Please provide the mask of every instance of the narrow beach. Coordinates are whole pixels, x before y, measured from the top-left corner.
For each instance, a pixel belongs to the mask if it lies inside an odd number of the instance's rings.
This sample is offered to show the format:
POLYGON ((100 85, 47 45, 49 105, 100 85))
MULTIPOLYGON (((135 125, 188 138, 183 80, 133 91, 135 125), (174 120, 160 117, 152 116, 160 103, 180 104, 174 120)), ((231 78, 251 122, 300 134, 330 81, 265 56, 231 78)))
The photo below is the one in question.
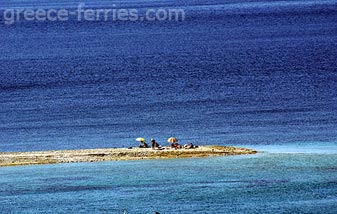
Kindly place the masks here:
POLYGON ((258 152, 251 149, 227 146, 202 146, 192 149, 180 149, 176 150, 164 146, 162 150, 154 150, 150 148, 120 148, 98 149, 74 150, 45 151, 31 152, 12 152, 0 153, 0 167, 7 166, 32 165, 37 164, 52 164, 63 163, 86 162, 111 161, 126 160, 158 159, 181 158, 191 158, 217 156, 238 155, 256 154, 258 152))

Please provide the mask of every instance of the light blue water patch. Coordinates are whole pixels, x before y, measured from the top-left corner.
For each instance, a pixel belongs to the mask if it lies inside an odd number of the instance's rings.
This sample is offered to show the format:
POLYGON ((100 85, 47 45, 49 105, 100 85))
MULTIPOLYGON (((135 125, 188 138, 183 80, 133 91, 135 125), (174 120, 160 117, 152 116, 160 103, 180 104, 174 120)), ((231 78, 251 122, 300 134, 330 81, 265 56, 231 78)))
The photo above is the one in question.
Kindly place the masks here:
POLYGON ((239 146, 255 149, 259 151, 273 153, 292 153, 296 154, 297 153, 318 154, 337 154, 337 142, 297 142, 295 143, 287 143, 281 144, 275 145, 277 144, 271 145, 273 144, 267 145, 241 145, 239 146))
POLYGON ((165 213, 298 213, 335 213, 337 209, 337 154, 259 154, 257 155, 239 156, 193 159, 157 160, 67 164, 17 167, 0 168, 0 213, 87 213, 99 212, 122 213, 125 208, 130 213, 142 214, 158 212, 165 213))

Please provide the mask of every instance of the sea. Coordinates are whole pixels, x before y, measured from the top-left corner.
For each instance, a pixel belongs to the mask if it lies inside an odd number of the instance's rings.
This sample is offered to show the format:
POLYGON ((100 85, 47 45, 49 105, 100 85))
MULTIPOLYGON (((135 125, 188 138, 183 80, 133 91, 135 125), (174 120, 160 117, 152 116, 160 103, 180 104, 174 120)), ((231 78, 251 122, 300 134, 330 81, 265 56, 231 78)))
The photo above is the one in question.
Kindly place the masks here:
POLYGON ((167 138, 175 136, 183 143, 229 145, 253 148, 261 152, 256 155, 189 159, 133 161, 10 167, 0 168, 0 213, 258 213, 337 213, 337 0, 147 0, 81 0, 1 0, 0 5, 0 152, 15 152, 49 150, 126 147, 138 146, 136 137, 155 138, 161 145, 167 145, 167 138), (90 21, 71 19, 67 21, 29 21, 21 19, 9 25, 5 23, 6 10, 39 9, 61 9, 76 10, 80 2, 87 8, 167 9, 173 8, 185 10, 185 20, 147 21, 90 21))

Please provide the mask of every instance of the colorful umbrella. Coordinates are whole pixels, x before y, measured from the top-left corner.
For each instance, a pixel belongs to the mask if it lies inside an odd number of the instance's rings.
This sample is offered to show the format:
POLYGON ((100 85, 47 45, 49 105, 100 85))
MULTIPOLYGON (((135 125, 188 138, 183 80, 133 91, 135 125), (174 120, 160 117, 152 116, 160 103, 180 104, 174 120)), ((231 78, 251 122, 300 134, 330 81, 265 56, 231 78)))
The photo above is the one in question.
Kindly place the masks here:
POLYGON ((146 139, 144 138, 137 138, 136 141, 144 143, 146 142, 146 139))
POLYGON ((170 137, 168 140, 169 143, 174 143, 178 142, 178 139, 174 137, 170 137))

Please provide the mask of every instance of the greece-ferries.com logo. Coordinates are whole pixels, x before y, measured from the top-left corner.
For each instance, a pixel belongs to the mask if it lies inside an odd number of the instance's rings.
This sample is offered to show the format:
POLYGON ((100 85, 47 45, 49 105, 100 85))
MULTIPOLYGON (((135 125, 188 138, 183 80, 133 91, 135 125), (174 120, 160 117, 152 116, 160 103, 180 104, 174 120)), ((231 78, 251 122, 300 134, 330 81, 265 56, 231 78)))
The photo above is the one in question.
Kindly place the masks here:
POLYGON ((147 9, 125 8, 118 8, 115 4, 110 8, 88 8, 84 3, 80 3, 76 8, 72 9, 46 9, 40 8, 36 9, 26 8, 6 9, 2 12, 4 17, 2 17, 4 24, 8 25, 12 25, 17 22, 24 21, 33 22, 31 21, 46 22, 54 22, 59 21, 63 22, 71 20, 82 21, 129 21, 133 22, 140 21, 171 21, 180 22, 185 20, 185 12, 183 9, 171 8, 153 8, 147 9))

